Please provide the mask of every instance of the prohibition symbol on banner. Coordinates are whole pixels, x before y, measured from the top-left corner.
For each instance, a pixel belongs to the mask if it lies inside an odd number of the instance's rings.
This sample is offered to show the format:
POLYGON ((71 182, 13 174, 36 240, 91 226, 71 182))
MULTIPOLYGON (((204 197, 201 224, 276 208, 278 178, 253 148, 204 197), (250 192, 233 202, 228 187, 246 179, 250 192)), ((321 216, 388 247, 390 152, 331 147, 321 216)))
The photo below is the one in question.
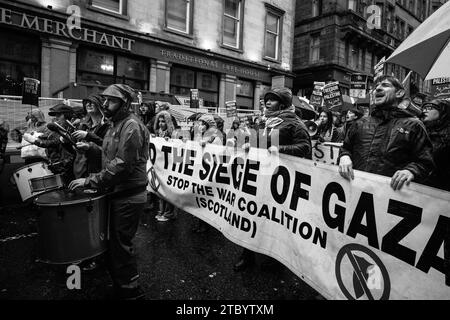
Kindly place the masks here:
POLYGON ((354 300, 366 296, 368 300, 385 300, 389 299, 391 285, 389 276, 386 268, 379 257, 371 250, 359 244, 347 244, 337 253, 335 270, 337 281, 340 288, 347 299, 354 300), (352 287, 354 289, 348 289, 352 287))

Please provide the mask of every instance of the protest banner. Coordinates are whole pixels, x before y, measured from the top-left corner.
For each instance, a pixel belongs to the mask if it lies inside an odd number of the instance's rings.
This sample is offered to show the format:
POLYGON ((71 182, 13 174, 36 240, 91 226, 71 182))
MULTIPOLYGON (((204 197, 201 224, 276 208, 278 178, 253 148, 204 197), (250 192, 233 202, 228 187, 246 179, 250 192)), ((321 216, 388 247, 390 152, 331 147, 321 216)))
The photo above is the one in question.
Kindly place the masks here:
POLYGON ((331 111, 341 111, 342 108, 344 104, 343 98, 339 87, 339 82, 330 82, 323 87, 323 97, 325 105, 325 108, 331 111))
POLYGON ((247 153, 212 144, 203 148, 196 142, 153 138, 150 144, 149 184, 152 191, 187 212, 203 220, 220 231, 228 239, 239 245, 275 258, 327 298, 334 299, 450 299, 449 242, 450 215, 449 211, 450 193, 413 183, 399 191, 393 191, 389 186, 390 178, 355 170, 355 179, 350 182, 340 177, 337 167, 281 154, 269 154, 266 150, 253 148, 247 153))
POLYGON ((323 96, 322 90, 325 85, 325 82, 316 82, 315 80, 314 84, 314 88, 311 96, 309 102, 309 104, 313 106, 316 110, 320 107, 322 106, 323 96))
POLYGON ((342 143, 336 143, 328 142, 320 143, 316 140, 312 140, 312 159, 313 161, 335 165, 337 164, 340 148, 342 145, 342 143))
POLYGON ((431 92, 431 94, 432 98, 450 100, 450 78, 435 78, 437 79, 432 79, 431 92))
POLYGON ((350 90, 349 94, 351 97, 364 99, 366 98, 367 80, 368 79, 367 75, 356 74, 351 76, 351 79, 350 90))
POLYGON ((38 107, 39 105, 39 89, 40 81, 36 79, 30 78, 24 78, 22 94, 22 104, 26 104, 33 105, 38 107))

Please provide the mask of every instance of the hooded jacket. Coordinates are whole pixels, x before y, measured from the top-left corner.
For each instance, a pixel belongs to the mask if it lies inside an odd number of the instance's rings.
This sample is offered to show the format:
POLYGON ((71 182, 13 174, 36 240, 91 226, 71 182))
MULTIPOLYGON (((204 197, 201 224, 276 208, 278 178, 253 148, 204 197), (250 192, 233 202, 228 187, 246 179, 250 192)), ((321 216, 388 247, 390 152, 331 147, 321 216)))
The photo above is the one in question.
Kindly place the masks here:
POLYGON ((450 191, 450 114, 449 105, 443 104, 439 111, 440 115, 438 120, 425 124, 433 147, 433 157, 436 167, 425 184, 445 190, 450 191))
POLYGON ((272 144, 278 147, 280 153, 283 153, 302 158, 312 159, 312 150, 310 137, 305 125, 296 115, 291 109, 281 110, 275 117, 268 118, 266 122, 266 126, 262 134, 262 139, 267 140, 267 148, 269 148, 272 144), (276 145, 278 141, 278 146, 276 145))
POLYGON ((354 122, 349 129, 342 146, 339 158, 347 154, 352 160, 354 169, 390 177, 398 170, 408 170, 413 173, 415 182, 422 182, 427 177, 434 167, 432 156, 432 146, 429 138, 424 126, 421 121, 402 109, 394 109, 386 113, 376 108, 370 117, 364 117, 354 122))
POLYGON ((149 158, 149 132, 143 123, 136 115, 124 112, 115 115, 104 138, 102 147, 103 157, 102 169, 100 172, 91 174, 86 178, 85 185, 87 187, 103 189, 109 188, 113 191, 122 191, 141 187, 145 188, 148 182, 146 170, 147 161, 149 158))

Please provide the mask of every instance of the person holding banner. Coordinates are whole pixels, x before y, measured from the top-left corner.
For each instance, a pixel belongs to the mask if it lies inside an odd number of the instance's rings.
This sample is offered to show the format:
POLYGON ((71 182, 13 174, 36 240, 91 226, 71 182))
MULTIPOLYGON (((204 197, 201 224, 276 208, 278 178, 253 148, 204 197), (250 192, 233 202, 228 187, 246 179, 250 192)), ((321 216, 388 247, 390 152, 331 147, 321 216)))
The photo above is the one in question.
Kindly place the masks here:
MULTIPOLYGON (((303 158, 312 159, 312 151, 311 140, 305 125, 295 113, 295 108, 292 104, 292 91, 287 88, 282 87, 276 88, 269 91, 264 95, 264 99, 266 106, 265 116, 267 117, 265 128, 261 138, 266 139, 268 151, 271 153, 277 152, 303 158)), ((253 265, 255 261, 255 256, 254 252, 248 249, 244 248, 237 263, 234 264, 233 271, 240 272, 253 265)))
POLYGON ((404 184, 408 185, 412 180, 422 183, 434 167, 432 156, 432 145, 425 128, 421 121, 406 111, 398 107, 405 94, 405 89, 397 78, 390 76, 382 76, 376 86, 375 93, 375 107, 370 117, 364 117, 354 123, 349 130, 344 140, 338 160, 339 166, 339 172, 341 176, 349 180, 354 178, 353 169, 391 177, 390 185, 395 190, 401 189, 404 184))
POLYGON ((149 147, 150 133, 140 119, 130 111, 135 90, 127 85, 121 84, 113 84, 106 88, 101 95, 106 98, 104 112, 105 116, 111 120, 110 126, 103 140, 103 157, 102 170, 97 173, 92 173, 88 177, 74 180, 68 185, 71 190, 81 187, 99 189, 106 189, 112 192, 110 199, 110 212, 109 235, 107 258, 107 266, 113 281, 114 294, 116 298, 125 299, 135 299, 144 296, 138 284, 139 275, 132 241, 137 231, 140 216, 143 211, 147 196, 146 188, 148 183, 146 167, 149 156, 149 147))
POLYGON ((428 131, 433 147, 433 159, 437 168, 435 169, 427 180, 425 184, 445 190, 450 191, 450 102, 442 99, 436 99, 426 103, 422 107, 424 114, 423 121, 428 131))
POLYGON ((321 142, 338 142, 340 134, 338 128, 334 126, 333 119, 333 115, 331 111, 321 111, 319 118, 318 130, 316 136, 312 139, 321 142))
POLYGON ((312 153, 311 140, 306 127, 304 123, 299 119, 295 113, 295 108, 292 104, 292 93, 290 89, 283 87, 279 87, 269 91, 264 95, 264 99, 266 107, 265 115, 267 119, 265 124, 265 128, 261 138, 267 142, 267 147, 269 152, 277 151, 281 153, 288 154, 293 156, 311 159, 312 153))

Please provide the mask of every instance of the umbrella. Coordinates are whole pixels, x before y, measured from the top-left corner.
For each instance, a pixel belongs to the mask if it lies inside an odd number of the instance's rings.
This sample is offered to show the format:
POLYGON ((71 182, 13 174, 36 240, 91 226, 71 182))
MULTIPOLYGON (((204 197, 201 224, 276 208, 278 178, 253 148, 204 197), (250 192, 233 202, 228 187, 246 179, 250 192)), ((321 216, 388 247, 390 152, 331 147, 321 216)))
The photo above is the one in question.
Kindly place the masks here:
POLYGON ((313 106, 310 105, 308 100, 304 98, 296 96, 293 96, 293 98, 292 102, 295 107, 296 108, 300 108, 302 113, 302 118, 305 119, 314 119, 314 117, 318 115, 313 106))
POLYGON ((403 66, 416 72, 427 80, 435 78, 450 77, 450 63, 448 63, 450 56, 450 18, 450 2, 447 2, 428 18, 413 32, 400 45, 385 62, 397 64, 403 66))

